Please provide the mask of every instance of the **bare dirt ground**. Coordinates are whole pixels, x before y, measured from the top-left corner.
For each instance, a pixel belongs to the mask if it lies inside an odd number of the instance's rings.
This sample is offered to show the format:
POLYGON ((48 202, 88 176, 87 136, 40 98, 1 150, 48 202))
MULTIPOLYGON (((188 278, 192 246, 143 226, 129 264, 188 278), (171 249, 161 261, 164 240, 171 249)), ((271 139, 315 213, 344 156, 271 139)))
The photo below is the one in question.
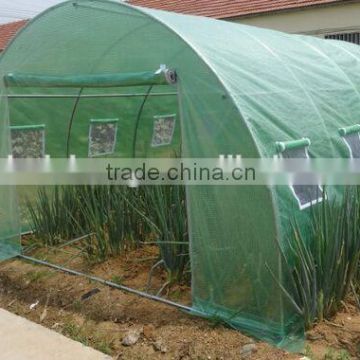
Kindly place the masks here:
MULTIPOLYGON (((80 277, 70 275, 24 261, 16 259, 0 264, 0 307, 48 327, 85 344, 111 355, 116 359, 132 360, 137 359, 240 359, 244 358, 276 360, 287 359, 300 359, 305 356, 311 359, 360 359, 360 314, 355 305, 350 301, 344 304, 344 309, 330 322, 321 323, 308 333, 307 345, 304 354, 290 354, 266 344, 250 338, 238 332, 189 315, 174 308, 107 287, 80 277), (130 335, 138 338, 134 345, 124 346, 122 341, 130 335), (242 353, 243 345, 254 344, 250 353, 242 353)), ((72 258, 70 249, 63 253, 46 251, 47 259, 106 279, 142 290, 146 287, 149 269, 157 255, 156 248, 149 247, 123 256, 111 259, 103 263, 91 266, 79 257, 72 258)), ((185 285, 173 288, 163 295, 173 300, 185 303, 190 303, 189 287, 185 285)), ((160 269, 154 272, 151 290, 159 289, 165 280, 165 274, 160 269)), ((44 257, 44 253, 37 251, 37 257, 44 257)))

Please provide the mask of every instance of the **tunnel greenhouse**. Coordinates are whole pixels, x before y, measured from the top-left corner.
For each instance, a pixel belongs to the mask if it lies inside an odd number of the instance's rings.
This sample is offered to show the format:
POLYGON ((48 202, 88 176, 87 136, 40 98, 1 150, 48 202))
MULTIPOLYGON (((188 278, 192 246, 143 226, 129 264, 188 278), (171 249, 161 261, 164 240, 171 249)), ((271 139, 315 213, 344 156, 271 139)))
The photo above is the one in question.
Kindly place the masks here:
MULTIPOLYGON (((54 6, 32 20, 18 34, 0 58, 0 117, 1 157, 7 157, 11 150, 14 157, 68 157, 71 153, 80 158, 101 156, 122 157, 166 157, 175 152, 185 158, 216 158, 223 154, 240 154, 244 158, 271 158, 280 154, 286 157, 360 157, 359 121, 360 107, 360 48, 347 43, 297 35, 291 35, 207 18, 183 15, 131 6, 125 3, 97 0, 73 0, 54 6)), ((297 344, 304 332, 302 318, 277 282, 286 287, 287 276, 284 272, 278 244, 284 244, 289 232, 289 219, 294 213, 303 225, 310 217, 309 207, 319 202, 322 189, 316 185, 306 192, 302 186, 186 186, 189 228, 192 284, 192 309, 207 318, 218 318, 236 328, 280 346, 290 349, 297 344)), ((14 189, 2 186, 0 190, 0 259, 11 258, 20 253, 20 223, 14 189)))

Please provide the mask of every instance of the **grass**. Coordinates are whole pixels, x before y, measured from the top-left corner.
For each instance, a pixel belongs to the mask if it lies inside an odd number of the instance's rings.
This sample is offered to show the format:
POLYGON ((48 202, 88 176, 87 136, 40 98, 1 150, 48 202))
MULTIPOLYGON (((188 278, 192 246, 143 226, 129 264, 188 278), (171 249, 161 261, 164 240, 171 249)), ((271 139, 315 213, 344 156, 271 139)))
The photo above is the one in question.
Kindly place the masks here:
POLYGON ((75 223, 71 219, 72 216, 77 216, 79 209, 77 206, 79 205, 74 187, 41 187, 38 189, 36 199, 27 199, 26 202, 28 211, 30 215, 30 224, 32 229, 38 238, 45 244, 49 246, 55 246, 60 244, 63 239, 68 239, 76 236, 77 234, 75 223))
POLYGON ((116 284, 121 285, 123 282, 123 277, 121 276, 116 275, 112 276, 110 281, 116 284))
POLYGON ((89 345, 88 337, 84 334, 83 327, 79 326, 76 324, 72 322, 69 322, 65 323, 62 329, 63 334, 75 341, 77 341, 81 343, 86 346, 90 346, 89 345))
POLYGON ((145 200, 146 198, 147 217, 151 220, 150 224, 154 224, 154 231, 157 237, 157 242, 164 265, 168 273, 168 284, 180 282, 185 274, 186 270, 189 265, 189 248, 185 190, 184 186, 156 186, 144 188, 145 200))
POLYGON ((77 299, 77 300, 74 301, 72 305, 72 308, 75 309, 73 310, 77 312, 81 312, 81 311, 83 307, 83 303, 82 301, 77 299))
MULTIPOLYGON (((186 280, 189 273, 189 246, 185 188, 181 186, 148 186, 134 189, 122 186, 66 186, 56 187, 52 190, 40 188, 36 200, 28 203, 29 211, 31 215, 33 228, 37 237, 46 245, 58 245, 76 236, 92 234, 81 241, 81 248, 89 261, 98 262, 127 250, 136 248, 150 242, 155 242, 159 248, 160 258, 154 261, 166 269, 168 276, 165 286, 186 280)), ((323 201, 311 208, 311 220, 308 228, 299 225, 295 218, 291 222, 291 235, 285 249, 281 246, 284 262, 288 271, 288 288, 286 294, 304 316, 306 327, 311 327, 314 322, 330 317, 335 314, 350 289, 360 291, 360 272, 359 268, 360 248, 360 194, 356 188, 348 188, 340 202, 336 199, 323 201)))
POLYGON ((59 246, 74 238, 86 235, 90 235, 81 240, 81 249, 83 253, 90 262, 99 262, 128 250, 136 248, 154 239, 160 250, 162 262, 168 274, 168 284, 181 281, 188 268, 189 258, 185 189, 181 186, 162 186, 131 188, 124 186, 62 186, 51 189, 45 188, 40 188, 35 201, 28 200, 27 204, 31 219, 32 228, 37 238, 46 246, 59 246))
POLYGON ((345 350, 337 350, 330 348, 328 348, 326 352, 323 356, 319 357, 319 355, 317 358, 309 345, 307 345, 305 349, 304 355, 311 360, 349 360, 352 358, 349 353, 345 350))
POLYGON ((355 278, 359 266, 360 248, 360 216, 359 193, 357 189, 352 188, 346 190, 341 202, 327 200, 312 207, 311 212, 311 220, 309 228, 300 227, 296 220, 292 220, 292 235, 288 242, 287 250, 282 250, 284 261, 288 270, 289 280, 288 279, 289 289, 286 294, 291 294, 291 300, 301 311, 305 321, 306 328, 310 328, 315 322, 331 318, 339 309, 348 293, 355 278))
POLYGON ((308 344, 306 344, 304 353, 305 357, 310 358, 308 359, 314 360, 315 357, 313 352, 311 348, 308 344))
POLYGON ((26 278, 30 283, 34 283, 51 276, 51 273, 48 271, 42 270, 44 271, 30 271, 26 274, 26 278))
POLYGON ((93 347, 97 350, 108 355, 111 355, 113 351, 112 349, 112 345, 105 340, 99 340, 94 343, 96 344, 93 344, 93 347))
POLYGON ((62 333, 73 340, 81 343, 86 346, 90 346, 97 350, 98 350, 106 354, 111 355, 113 351, 111 342, 110 342, 103 338, 98 336, 94 336, 92 328, 87 329, 86 324, 80 326, 71 321, 64 323, 62 330, 62 333))
POLYGON ((345 350, 335 351, 337 350, 332 349, 328 349, 324 356, 324 360, 350 360, 351 358, 350 354, 345 350))

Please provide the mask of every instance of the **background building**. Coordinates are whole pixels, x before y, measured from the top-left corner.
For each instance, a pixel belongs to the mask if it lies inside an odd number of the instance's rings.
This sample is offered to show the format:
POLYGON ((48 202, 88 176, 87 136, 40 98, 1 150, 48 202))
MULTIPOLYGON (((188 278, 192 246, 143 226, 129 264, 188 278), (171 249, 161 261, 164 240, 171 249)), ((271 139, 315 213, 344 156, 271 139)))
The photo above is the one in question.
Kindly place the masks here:
POLYGON ((9 42, 22 27, 26 24, 27 20, 22 20, 20 21, 13 22, 6 24, 0 25, 0 53, 4 50, 6 46, 9 42))
MULTIPOLYGON (((187 14, 199 15, 261 27, 274 29, 290 33, 297 33, 338 39, 360 44, 360 0, 210 0, 174 0, 170 1, 160 0, 126 0, 129 4, 187 14)), ((7 44, 20 28, 25 25, 26 20, 0 25, 0 53, 7 44)))
POLYGON ((243 0, 214 0, 210 1, 206 0, 174 0, 170 1, 158 0, 129 0, 130 4, 189 14, 202 15, 224 20, 237 22, 260 27, 269 28, 291 33, 297 33, 313 35, 350 41, 355 43, 360 44, 360 0, 346 0, 243 0))

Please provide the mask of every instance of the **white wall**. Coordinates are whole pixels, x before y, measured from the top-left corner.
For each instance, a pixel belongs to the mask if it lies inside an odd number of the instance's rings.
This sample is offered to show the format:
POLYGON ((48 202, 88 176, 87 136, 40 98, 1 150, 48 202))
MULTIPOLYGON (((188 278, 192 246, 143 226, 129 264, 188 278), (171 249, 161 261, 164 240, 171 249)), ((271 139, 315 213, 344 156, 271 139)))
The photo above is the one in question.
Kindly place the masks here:
POLYGON ((316 35, 324 35, 329 33, 344 32, 351 32, 360 31, 360 0, 355 3, 331 5, 324 7, 317 7, 300 10, 295 10, 276 13, 236 19, 234 21, 265 28, 269 28, 291 33, 300 33, 316 35))

